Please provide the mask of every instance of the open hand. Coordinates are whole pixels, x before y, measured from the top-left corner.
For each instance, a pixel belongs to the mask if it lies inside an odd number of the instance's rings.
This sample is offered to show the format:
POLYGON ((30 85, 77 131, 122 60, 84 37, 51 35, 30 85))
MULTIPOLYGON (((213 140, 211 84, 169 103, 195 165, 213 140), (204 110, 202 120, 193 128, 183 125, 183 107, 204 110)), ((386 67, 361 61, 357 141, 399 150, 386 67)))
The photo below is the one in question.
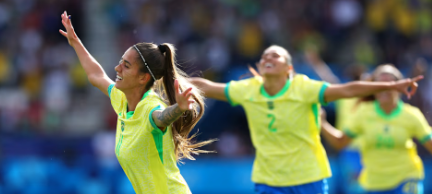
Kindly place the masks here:
POLYGON ((62 30, 59 30, 59 31, 62 35, 68 39, 68 43, 72 46, 73 43, 79 40, 75 32, 70 19, 70 15, 67 15, 67 13, 65 10, 61 16, 62 20, 62 23, 66 30, 66 32, 62 30))
POLYGON ((174 86, 175 86, 176 93, 175 94, 176 101, 180 110, 184 111, 191 110, 192 110, 193 106, 192 106, 195 101, 191 98, 193 93, 192 92, 192 88, 189 88, 182 92, 179 89, 179 85, 178 80, 175 80, 174 86))
POLYGON ((394 89, 406 95, 408 98, 409 99, 416 93, 418 86, 417 81, 424 79, 422 75, 411 78, 409 78, 400 80, 394 83, 393 88, 394 89))

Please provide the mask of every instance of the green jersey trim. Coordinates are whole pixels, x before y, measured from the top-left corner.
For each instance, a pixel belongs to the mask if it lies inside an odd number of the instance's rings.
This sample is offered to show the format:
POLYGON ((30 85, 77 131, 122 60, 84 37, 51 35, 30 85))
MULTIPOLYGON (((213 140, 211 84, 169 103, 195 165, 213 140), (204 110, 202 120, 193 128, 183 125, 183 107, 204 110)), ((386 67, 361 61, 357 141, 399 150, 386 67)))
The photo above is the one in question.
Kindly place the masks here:
POLYGON ((157 127, 153 119, 152 114, 155 110, 159 110, 162 108, 159 106, 157 106, 150 111, 149 118, 151 124, 153 128, 153 129, 151 132, 152 135, 155 142, 156 148, 158 152, 162 164, 164 163, 163 158, 163 135, 166 133, 167 129, 166 131, 167 127, 163 132, 159 127, 157 127))
POLYGON ((111 97, 111 93, 112 89, 113 88, 115 84, 110 84, 107 90, 108 92, 109 97, 111 97))
POLYGON ((236 106, 237 104, 232 101, 229 95, 229 87, 230 83, 227 83, 225 88, 224 91, 226 97, 228 101, 231 106, 236 106))
POLYGON ((272 96, 269 95, 266 91, 263 84, 261 87, 260 90, 261 95, 262 95, 267 98, 271 100, 273 100, 283 95, 289 88, 291 84, 291 80, 287 80, 287 81, 282 89, 276 94, 272 96))
POLYGON ((343 131, 345 134, 346 135, 351 138, 352 138, 352 139, 357 137, 357 135, 349 130, 350 129, 343 129, 343 131))
POLYGON ((325 82, 322 86, 320 90, 318 98, 320 103, 320 104, 325 105, 329 104, 328 103, 324 101, 326 100, 324 98, 325 90, 328 88, 329 84, 325 82))
POLYGON ((130 111, 126 113, 126 119, 128 119, 133 116, 134 112, 135 111, 130 111))
POLYGON ((398 101, 396 108, 389 114, 385 113, 385 111, 381 109, 381 108, 378 101, 374 101, 374 103, 375 109, 378 115, 383 118, 389 120, 396 117, 397 116, 402 112, 403 104, 403 102, 402 101, 398 101))
MULTIPOLYGON (((126 119, 128 119, 132 117, 134 113, 134 111, 128 111, 126 114, 126 119)), ((151 90, 149 90, 143 95, 143 99, 142 97, 141 101, 145 99, 151 92, 151 90)))
POLYGON ((313 105, 312 103, 312 110, 314 117, 317 128, 319 129, 321 128, 319 124, 319 105, 318 103, 314 103, 313 105))
POLYGON ((423 144, 430 140, 431 138, 432 140, 432 134, 430 134, 426 136, 419 140, 421 144, 423 144))

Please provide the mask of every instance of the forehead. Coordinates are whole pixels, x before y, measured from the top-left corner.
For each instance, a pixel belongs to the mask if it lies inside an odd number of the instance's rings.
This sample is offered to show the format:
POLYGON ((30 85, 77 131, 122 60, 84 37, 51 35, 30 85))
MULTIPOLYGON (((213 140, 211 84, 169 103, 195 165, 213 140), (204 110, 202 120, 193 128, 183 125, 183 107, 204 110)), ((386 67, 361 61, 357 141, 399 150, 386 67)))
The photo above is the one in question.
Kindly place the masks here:
POLYGON ((280 48, 276 47, 271 47, 267 48, 264 52, 263 55, 270 54, 277 54, 281 56, 285 56, 286 54, 284 50, 280 48))
POLYGON ((378 75, 376 79, 379 80, 397 80, 396 76, 392 74, 387 72, 385 72, 378 74, 378 75))
POLYGON ((134 49, 135 48, 130 48, 126 50, 122 57, 125 60, 130 61, 128 62, 134 63, 136 59, 138 54, 134 49))

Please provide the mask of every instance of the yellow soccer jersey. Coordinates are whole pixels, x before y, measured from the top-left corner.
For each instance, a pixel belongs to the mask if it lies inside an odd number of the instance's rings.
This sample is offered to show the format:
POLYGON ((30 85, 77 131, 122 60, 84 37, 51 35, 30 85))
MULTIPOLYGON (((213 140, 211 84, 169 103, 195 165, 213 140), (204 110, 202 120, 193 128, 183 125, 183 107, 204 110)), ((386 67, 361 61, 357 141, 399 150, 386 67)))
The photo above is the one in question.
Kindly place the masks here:
POLYGON ((116 145, 115 152, 119 162, 128 178, 132 184, 136 193, 143 194, 151 193, 152 194, 187 194, 191 193, 186 182, 181 175, 176 164, 175 150, 171 128, 170 126, 163 133, 155 124, 151 115, 153 111, 165 106, 162 100, 155 93, 150 90, 144 95, 142 100, 138 104, 132 115, 131 112, 126 113, 127 109, 127 102, 124 93, 119 90, 111 84, 108 90, 113 108, 118 115, 118 119, 116 133, 116 145))
MULTIPOLYGON (((359 98, 350 98, 348 99, 340 99, 336 101, 336 128, 342 130, 346 129, 349 125, 349 123, 353 121, 352 116, 353 118, 354 113, 358 110, 358 102, 359 98)), ((353 141, 352 141, 347 149, 356 150, 359 148, 361 141, 360 143, 360 138, 357 138, 353 141)))
POLYGON ((347 127, 349 122, 351 122, 352 113, 355 112, 358 107, 356 105, 359 99, 357 98, 350 98, 348 99, 341 99, 336 101, 336 128, 339 129, 343 129, 347 127))
POLYGON ((363 165, 363 169, 360 176, 360 183, 366 190, 385 190, 395 188, 405 180, 410 179, 423 179, 424 175, 422 162, 417 153, 415 144, 411 138, 416 138, 423 143, 431 138, 431 130, 425 118, 418 108, 399 102, 397 108, 388 115, 382 110, 377 102, 371 102, 362 104, 354 116, 350 127, 344 132, 351 137, 361 137, 361 152, 363 165))
POLYGON ((256 156, 253 167, 252 178, 253 182, 274 186, 290 186, 303 184, 317 181, 331 176, 331 173, 326 153, 320 141, 320 119, 319 115, 320 105, 324 100, 324 92, 327 87, 327 83, 311 80, 304 75, 296 75, 292 80, 288 80, 283 89, 277 94, 273 96, 269 96, 263 87, 263 82, 261 77, 256 77, 240 81, 232 81, 228 83, 225 89, 225 93, 227 98, 232 105, 241 105, 245 110, 253 144, 256 149, 256 156))

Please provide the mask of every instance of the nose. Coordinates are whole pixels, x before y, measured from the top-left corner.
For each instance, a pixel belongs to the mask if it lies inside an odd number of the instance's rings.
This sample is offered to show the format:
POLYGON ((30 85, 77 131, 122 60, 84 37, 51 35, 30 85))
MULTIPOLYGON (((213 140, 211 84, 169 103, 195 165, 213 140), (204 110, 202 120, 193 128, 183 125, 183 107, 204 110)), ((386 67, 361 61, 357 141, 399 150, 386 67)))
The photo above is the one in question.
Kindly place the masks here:
POLYGON ((121 70, 120 66, 122 64, 120 64, 116 66, 115 65, 115 70, 116 72, 120 72, 120 68, 121 70))

